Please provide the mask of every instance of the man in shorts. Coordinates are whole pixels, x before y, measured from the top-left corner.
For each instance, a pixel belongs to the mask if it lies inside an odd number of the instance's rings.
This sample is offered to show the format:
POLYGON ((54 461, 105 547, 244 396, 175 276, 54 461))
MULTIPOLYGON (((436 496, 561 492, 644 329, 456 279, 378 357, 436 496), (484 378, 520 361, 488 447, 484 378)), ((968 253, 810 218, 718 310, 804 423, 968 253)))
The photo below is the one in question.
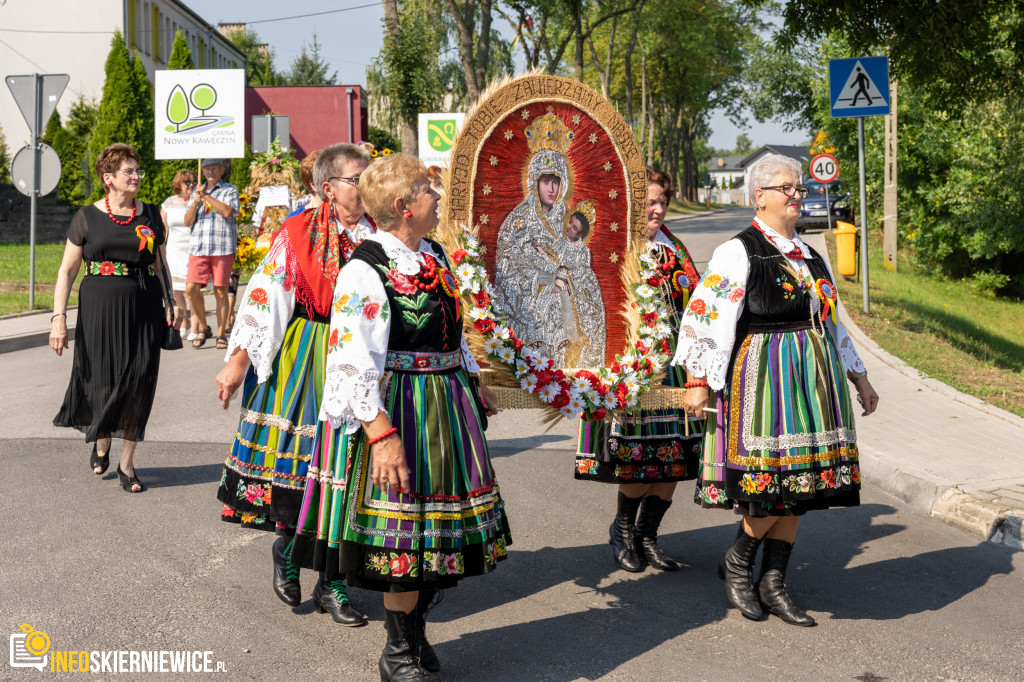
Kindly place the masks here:
POLYGON ((197 335, 192 346, 198 348, 204 344, 211 331, 206 325, 206 315, 202 290, 212 278, 216 301, 217 331, 216 338, 217 348, 227 349, 226 327, 229 317, 228 289, 234 261, 237 242, 237 226, 235 217, 239 209, 239 193, 235 186, 221 179, 226 168, 222 159, 206 159, 201 166, 207 182, 197 186, 189 202, 184 219, 185 225, 192 228, 189 249, 189 260, 186 281, 186 296, 192 309, 191 331, 197 335))

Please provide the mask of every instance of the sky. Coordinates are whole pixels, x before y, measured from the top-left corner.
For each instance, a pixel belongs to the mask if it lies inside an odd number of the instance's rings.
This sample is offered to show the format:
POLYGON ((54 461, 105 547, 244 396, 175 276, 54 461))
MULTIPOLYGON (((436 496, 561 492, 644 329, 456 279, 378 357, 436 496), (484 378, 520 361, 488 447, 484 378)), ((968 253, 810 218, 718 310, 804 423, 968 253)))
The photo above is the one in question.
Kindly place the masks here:
MULTIPOLYGON (((246 22, 274 52, 276 68, 280 71, 286 70, 301 51, 303 43, 311 43, 315 31, 324 58, 338 74, 339 84, 365 85, 365 71, 381 48, 383 9, 379 0, 295 0, 285 3, 262 0, 183 0, 184 4, 215 26, 218 22, 246 22), (299 18, 287 18, 342 9, 346 11, 299 18)), ((734 125, 718 112, 712 112, 710 119, 712 123, 711 148, 732 149, 739 134, 746 134, 756 146, 767 144, 801 144, 812 136, 808 131, 785 132, 781 123, 771 122, 759 124, 748 115, 748 126, 744 128, 734 125)), ((512 38, 511 30, 500 17, 495 16, 495 27, 512 38)), ((522 63, 521 55, 516 61, 522 63)))

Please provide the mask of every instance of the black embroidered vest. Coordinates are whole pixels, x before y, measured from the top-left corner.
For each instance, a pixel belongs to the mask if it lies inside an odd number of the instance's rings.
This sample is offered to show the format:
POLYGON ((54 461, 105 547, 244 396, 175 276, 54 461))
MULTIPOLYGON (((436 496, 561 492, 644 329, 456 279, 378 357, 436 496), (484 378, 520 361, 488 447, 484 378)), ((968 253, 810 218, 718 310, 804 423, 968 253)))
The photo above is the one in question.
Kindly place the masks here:
MULTIPOLYGON (((742 339, 752 333, 766 333, 805 330, 811 328, 811 297, 818 296, 812 289, 805 293, 801 287, 802 283, 782 269, 789 262, 780 252, 759 230, 752 226, 735 236, 745 247, 749 264, 749 273, 746 286, 745 305, 737 326, 737 339, 742 339)), ((812 258, 805 260, 814 280, 825 279, 834 286, 825 263, 819 254, 808 246, 812 258)))
POLYGON ((449 268, 442 249, 436 242, 425 240, 442 256, 438 261, 439 280, 436 287, 429 291, 422 290, 415 283, 415 277, 401 274, 379 243, 366 239, 352 253, 350 261, 360 260, 370 265, 380 278, 388 298, 391 313, 388 351, 409 351, 417 353, 447 353, 461 350, 462 326, 457 300, 446 293, 440 281, 440 270, 449 268))

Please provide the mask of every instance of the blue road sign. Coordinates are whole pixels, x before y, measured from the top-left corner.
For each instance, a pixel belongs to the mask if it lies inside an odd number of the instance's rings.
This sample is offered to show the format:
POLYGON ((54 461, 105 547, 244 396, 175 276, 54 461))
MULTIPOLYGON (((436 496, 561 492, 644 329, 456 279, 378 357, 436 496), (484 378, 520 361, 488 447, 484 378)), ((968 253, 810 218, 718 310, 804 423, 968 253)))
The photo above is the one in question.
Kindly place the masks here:
POLYGON ((829 83, 831 116, 835 118, 886 115, 890 113, 890 93, 887 56, 843 59, 834 59, 829 61, 829 83))

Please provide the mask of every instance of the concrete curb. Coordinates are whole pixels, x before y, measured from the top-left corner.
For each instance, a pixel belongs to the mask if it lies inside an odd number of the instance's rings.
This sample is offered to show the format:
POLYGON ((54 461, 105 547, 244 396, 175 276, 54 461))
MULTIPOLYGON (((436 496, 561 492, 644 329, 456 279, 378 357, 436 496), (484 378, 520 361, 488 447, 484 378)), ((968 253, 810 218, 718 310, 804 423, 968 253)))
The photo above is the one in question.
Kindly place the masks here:
POLYGON ((688 213, 666 214, 665 221, 686 220, 701 217, 705 217, 725 212, 729 209, 721 208, 715 208, 693 213, 688 213))
MULTIPOLYGON (((1024 525, 1024 509, 990 501, 960 489, 954 481, 945 480, 923 471, 897 465, 893 457, 873 446, 858 442, 862 463, 863 481, 905 502, 916 510, 989 541, 1016 549, 1024 549, 1021 532, 1024 525)), ((870 354, 899 373, 948 398, 1020 427, 1024 429, 1024 419, 931 378, 887 352, 860 330, 846 312, 845 307, 840 307, 840 318, 859 351, 870 354)), ((828 253, 823 233, 803 236, 807 243, 828 259, 828 253)))

